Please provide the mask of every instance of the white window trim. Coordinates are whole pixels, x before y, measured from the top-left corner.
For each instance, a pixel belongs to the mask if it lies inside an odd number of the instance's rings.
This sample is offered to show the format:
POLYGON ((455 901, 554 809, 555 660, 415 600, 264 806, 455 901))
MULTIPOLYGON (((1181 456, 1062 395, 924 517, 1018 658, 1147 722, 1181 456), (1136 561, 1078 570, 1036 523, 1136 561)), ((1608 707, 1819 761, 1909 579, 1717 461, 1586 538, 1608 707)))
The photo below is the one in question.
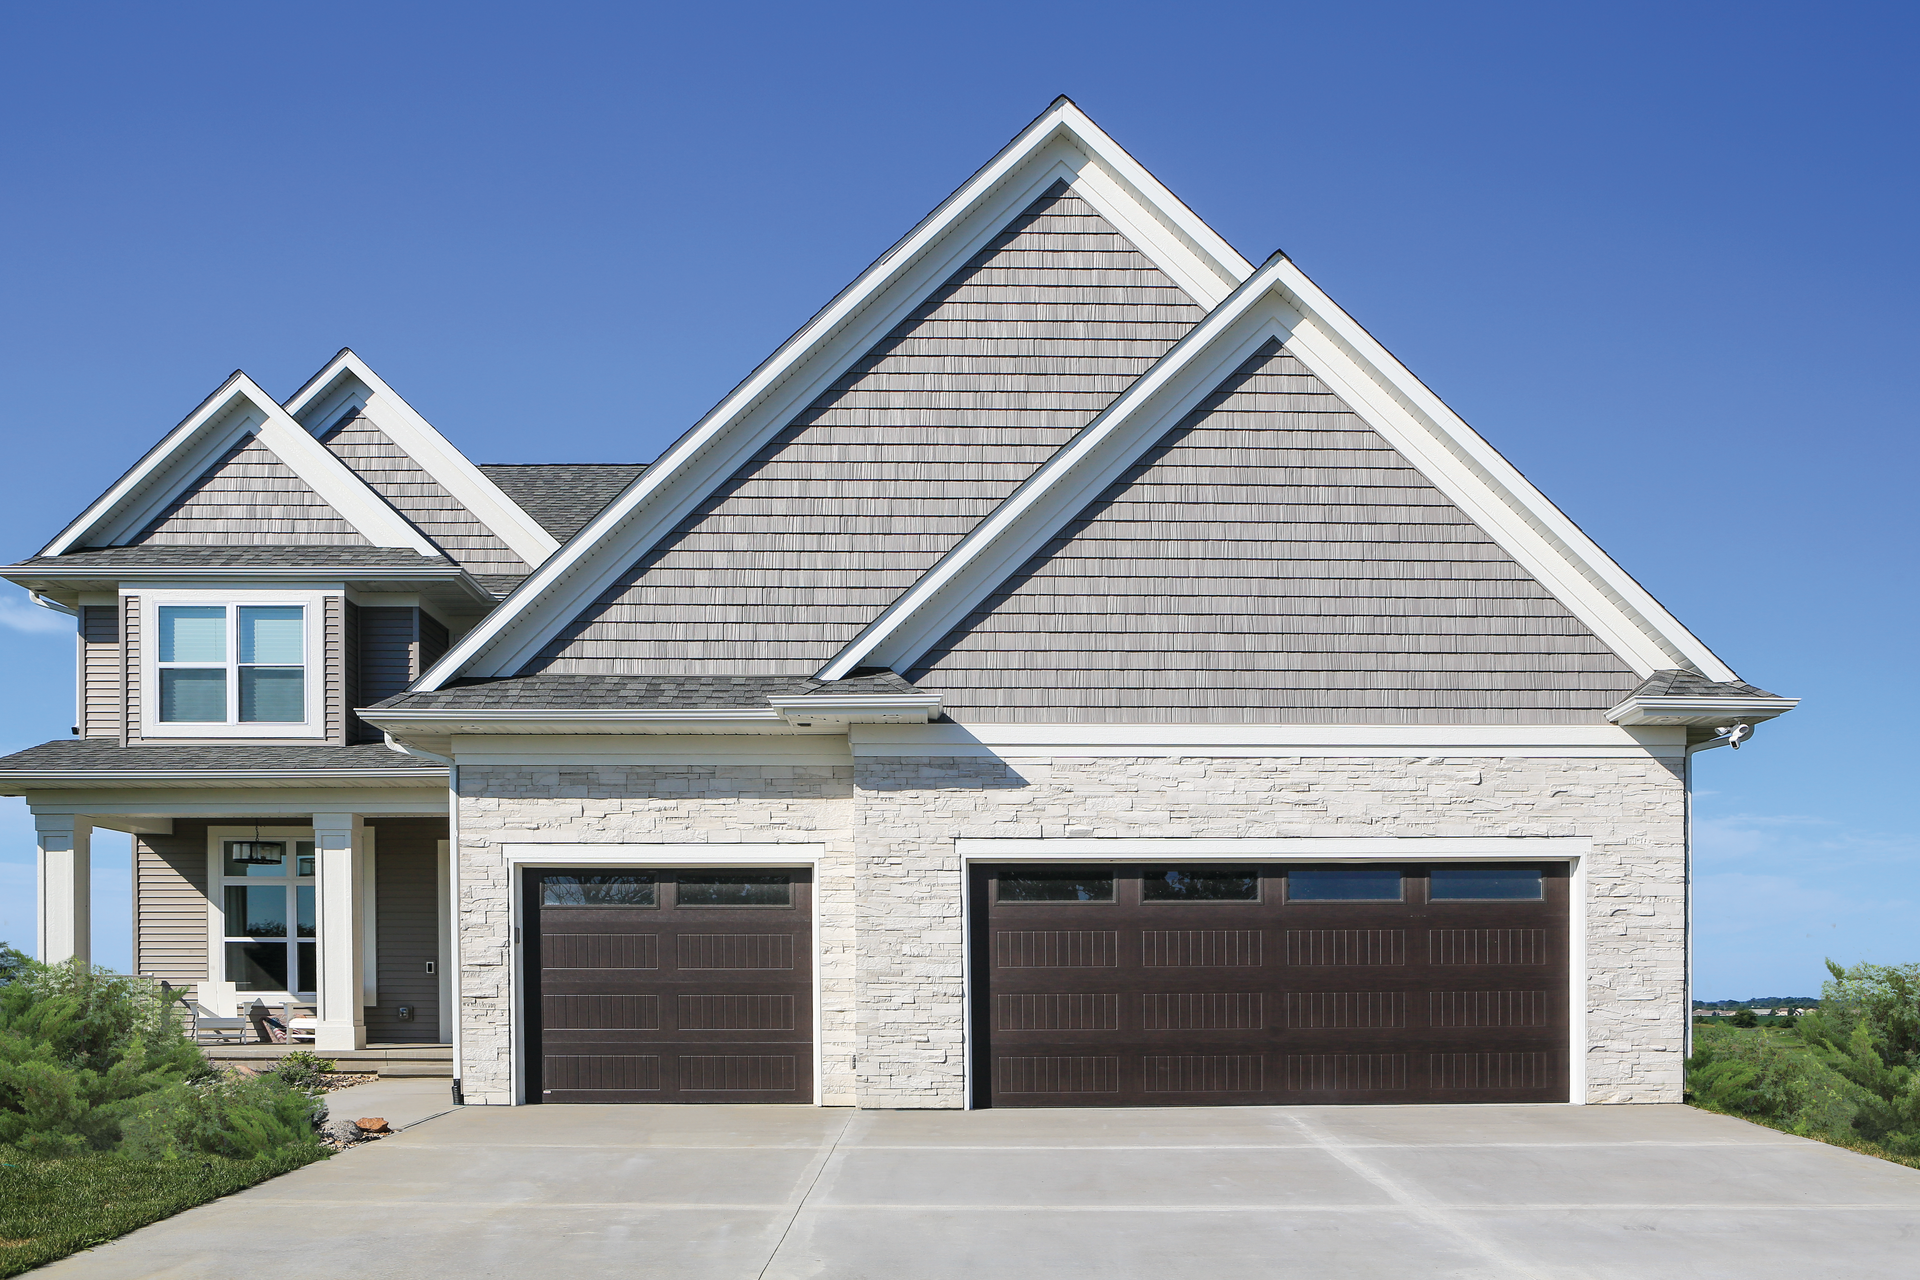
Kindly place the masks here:
MULTIPOLYGON (((200 1000, 223 1016, 234 1016, 257 1001, 271 1007, 281 1002, 309 1004, 317 1000, 317 992, 239 992, 225 972, 225 890, 227 882, 222 857, 223 841, 231 840, 285 841, 291 853, 297 841, 315 841, 314 829, 309 826, 209 826, 207 834, 208 978, 200 1000)), ((313 941, 318 944, 318 874, 312 878, 316 893, 316 935, 313 941)), ((298 885, 298 876, 274 883, 298 885)))
MULTIPOLYGON (((143 739, 188 738, 325 738, 324 694, 329 656, 325 648, 325 601, 330 592, 280 590, 244 593, 191 590, 142 590, 140 596, 141 735, 143 739), (168 722, 160 720, 158 617, 161 606, 297 606, 305 609, 305 719, 301 722, 168 722)), ((237 708, 238 690, 231 681, 228 693, 230 707, 237 708)), ((228 670, 237 669, 237 653, 229 652, 228 670)), ((229 645, 234 641, 229 621, 229 645)))

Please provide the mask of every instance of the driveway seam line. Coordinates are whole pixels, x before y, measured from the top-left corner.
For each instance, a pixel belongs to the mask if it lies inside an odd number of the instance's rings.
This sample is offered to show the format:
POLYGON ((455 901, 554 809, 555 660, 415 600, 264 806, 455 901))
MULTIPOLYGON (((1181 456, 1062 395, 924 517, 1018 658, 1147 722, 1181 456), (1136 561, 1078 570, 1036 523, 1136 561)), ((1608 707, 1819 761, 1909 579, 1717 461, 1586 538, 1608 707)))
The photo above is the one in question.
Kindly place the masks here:
POLYGON ((825 1170, 831 1162, 854 1119, 855 1115, 847 1115, 841 1124, 826 1152, 815 1167, 804 1191, 793 1204, 792 1210, 765 1262, 757 1274, 756 1280, 763 1280, 785 1242, 794 1224, 805 1207, 825 1170))

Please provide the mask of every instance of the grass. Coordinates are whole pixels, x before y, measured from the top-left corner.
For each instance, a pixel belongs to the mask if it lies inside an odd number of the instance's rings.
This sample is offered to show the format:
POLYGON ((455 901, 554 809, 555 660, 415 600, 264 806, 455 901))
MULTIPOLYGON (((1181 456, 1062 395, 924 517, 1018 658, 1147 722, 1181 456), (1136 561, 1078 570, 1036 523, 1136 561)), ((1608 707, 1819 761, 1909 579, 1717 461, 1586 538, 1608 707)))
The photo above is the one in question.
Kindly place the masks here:
POLYGON ((257 1184, 325 1156, 322 1152, 300 1149, 245 1160, 208 1156, 162 1161, 141 1160, 111 1153, 42 1160, 12 1156, 0 1165, 0 1277, 11 1276, 121 1236, 137 1228, 257 1184))

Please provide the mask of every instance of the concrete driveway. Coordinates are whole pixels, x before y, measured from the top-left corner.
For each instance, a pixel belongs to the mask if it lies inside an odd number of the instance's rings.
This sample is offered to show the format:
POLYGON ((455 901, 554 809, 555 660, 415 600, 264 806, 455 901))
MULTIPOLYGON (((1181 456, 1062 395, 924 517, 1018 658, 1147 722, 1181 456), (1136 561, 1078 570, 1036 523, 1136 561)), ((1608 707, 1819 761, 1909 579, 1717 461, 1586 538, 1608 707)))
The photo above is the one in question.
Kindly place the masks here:
MULTIPOLYGON (((49 1277, 328 1280, 333 1277, 672 1277, 676 1280, 956 1280, 961 1277, 1142 1277, 1219 1280, 1344 1277, 1903 1278, 1920 1274, 1920 1172, 1681 1107, 1431 1107, 933 1112, 861 1112, 793 1107, 651 1107, 465 1108, 49 1267, 49 1277)), ((344 1094, 335 1114, 359 1115, 344 1094)))

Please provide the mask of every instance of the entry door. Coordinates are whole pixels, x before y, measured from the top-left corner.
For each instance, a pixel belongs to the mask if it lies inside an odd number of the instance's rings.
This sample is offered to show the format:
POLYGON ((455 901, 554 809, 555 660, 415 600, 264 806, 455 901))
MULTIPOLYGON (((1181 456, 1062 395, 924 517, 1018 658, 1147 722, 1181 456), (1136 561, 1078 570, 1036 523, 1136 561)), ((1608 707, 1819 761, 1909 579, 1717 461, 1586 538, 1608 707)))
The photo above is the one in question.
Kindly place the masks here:
POLYGON ((804 870, 594 870, 529 869, 524 880, 526 911, 528 1100, 553 1103, 674 1102, 812 1102, 814 1094, 810 874, 804 870))
POLYGON ((1007 1106, 1564 1101, 1567 1096, 1567 874, 1565 865, 1073 866, 983 867, 972 873, 976 1103, 1007 1106))

